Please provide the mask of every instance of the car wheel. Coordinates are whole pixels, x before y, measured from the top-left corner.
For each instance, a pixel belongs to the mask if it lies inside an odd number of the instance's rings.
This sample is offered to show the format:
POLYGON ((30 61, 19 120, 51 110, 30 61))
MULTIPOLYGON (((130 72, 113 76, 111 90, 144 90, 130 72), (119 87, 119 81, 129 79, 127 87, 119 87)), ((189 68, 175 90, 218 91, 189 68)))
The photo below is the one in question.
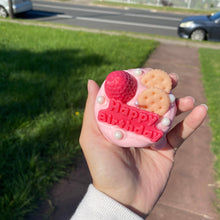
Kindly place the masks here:
POLYGON ((0 6, 0 17, 6 18, 8 16, 7 12, 4 7, 0 6))
POLYGON ((194 40, 201 41, 205 40, 206 34, 204 30, 200 29, 197 29, 193 31, 191 35, 191 39, 194 40))

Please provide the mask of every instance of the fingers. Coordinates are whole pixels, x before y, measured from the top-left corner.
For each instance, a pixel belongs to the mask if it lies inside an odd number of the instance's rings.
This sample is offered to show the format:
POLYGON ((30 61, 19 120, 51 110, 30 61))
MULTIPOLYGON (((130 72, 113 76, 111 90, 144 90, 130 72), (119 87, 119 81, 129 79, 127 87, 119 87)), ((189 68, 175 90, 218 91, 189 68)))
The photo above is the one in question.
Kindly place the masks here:
MULTIPOLYGON (((194 107, 195 99, 193 97, 189 96, 182 98, 176 100, 177 108, 177 115, 178 115, 183 112, 189 111, 190 110, 194 107)), ((179 78, 179 76, 175 73, 170 73, 169 75, 172 81, 172 89, 173 89, 177 86, 179 78)))
POLYGON ((94 108, 97 94, 99 90, 99 86, 97 85, 95 81, 91 80, 89 80, 88 83, 87 88, 88 86, 88 95, 86 103, 86 107, 85 108, 83 124, 85 123, 89 123, 90 121, 94 119, 94 108))
POLYGON ((80 136, 80 140, 81 146, 83 146, 82 142, 88 134, 87 133, 97 132, 98 130, 97 125, 95 122, 95 115, 94 108, 97 94, 99 90, 99 87, 94 80, 89 80, 88 83, 88 95, 85 108, 83 122, 81 134, 80 136))
POLYGON ((178 148, 184 141, 186 139, 201 125, 205 118, 207 114, 207 109, 208 109, 206 105, 200 105, 196 107, 195 107, 189 115, 187 115, 185 119, 178 124, 168 133, 167 138, 168 141, 170 145, 174 148, 178 148))
POLYGON ((85 108, 86 112, 88 109, 90 113, 91 111, 90 107, 94 107, 97 94, 99 90, 99 87, 96 82, 92 80, 88 80, 88 86, 87 84, 88 90, 88 95, 86 105, 86 110, 85 108))
POLYGON ((178 76, 176 73, 170 73, 169 75, 172 81, 172 89, 173 89, 177 86, 179 77, 178 76))
POLYGON ((195 99, 193 97, 189 96, 182 98, 176 100, 177 110, 177 115, 178 115, 183 112, 189 111, 189 110, 193 109, 195 101, 195 99))
MULTIPOLYGON (((183 112, 189 111, 190 110, 194 107, 195 99, 193 97, 189 96, 182 98, 176 100, 177 108, 177 115, 178 115, 183 112)), ((175 73, 170 73, 169 75, 172 81, 172 89, 176 87, 178 83, 179 76, 175 73)))

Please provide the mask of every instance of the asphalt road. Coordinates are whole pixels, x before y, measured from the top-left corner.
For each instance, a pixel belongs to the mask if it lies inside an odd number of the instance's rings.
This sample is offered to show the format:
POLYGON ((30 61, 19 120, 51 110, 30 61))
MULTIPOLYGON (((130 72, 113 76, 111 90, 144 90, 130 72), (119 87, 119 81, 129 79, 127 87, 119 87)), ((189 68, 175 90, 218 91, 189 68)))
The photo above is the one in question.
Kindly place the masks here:
POLYGON ((92 28, 106 30, 115 30, 132 32, 139 33, 144 33, 160 35, 169 36, 177 36, 177 27, 180 20, 185 16, 179 14, 161 13, 148 10, 136 9, 126 8, 128 9, 121 9, 111 8, 96 6, 78 5, 65 3, 61 2, 41 1, 33 0, 33 11, 27 13, 21 18, 26 19, 30 19, 71 25, 89 28, 92 28))

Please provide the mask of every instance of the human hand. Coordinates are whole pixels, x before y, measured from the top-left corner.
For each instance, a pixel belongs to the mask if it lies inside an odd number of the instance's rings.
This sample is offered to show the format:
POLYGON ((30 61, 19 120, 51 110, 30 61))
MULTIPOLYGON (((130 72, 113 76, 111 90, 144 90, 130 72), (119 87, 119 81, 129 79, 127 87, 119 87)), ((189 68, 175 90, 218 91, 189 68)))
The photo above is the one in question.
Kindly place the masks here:
MULTIPOLYGON (((185 118, 185 119, 174 127, 167 135, 167 144, 163 149, 157 150, 150 148, 123 148, 113 145, 104 138, 97 125, 95 117, 94 108, 97 94, 99 90, 98 86, 94 81, 90 80, 88 82, 88 97, 85 110, 83 124, 80 139, 80 143, 88 164, 89 169, 93 180, 93 185, 100 191, 104 193, 130 209, 141 216, 146 217, 152 209, 162 193, 168 180, 173 164, 176 151, 184 141, 199 127, 205 118, 207 111, 206 106, 202 105, 193 108, 194 102, 192 97, 188 97, 182 98, 177 101, 177 114, 191 110, 192 110, 185 118)), ((174 87, 176 84, 176 80, 174 76, 170 75, 172 78, 174 87)))

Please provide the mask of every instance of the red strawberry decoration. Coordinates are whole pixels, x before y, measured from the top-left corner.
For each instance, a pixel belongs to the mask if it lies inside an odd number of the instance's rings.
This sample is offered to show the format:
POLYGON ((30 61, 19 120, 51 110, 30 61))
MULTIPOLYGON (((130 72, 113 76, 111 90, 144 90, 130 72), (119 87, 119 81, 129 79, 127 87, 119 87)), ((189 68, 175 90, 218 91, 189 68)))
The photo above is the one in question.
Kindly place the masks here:
POLYGON ((135 96, 137 88, 137 80, 130 74, 124 71, 116 71, 112 72, 107 76, 104 87, 107 95, 109 99, 113 98, 122 102, 122 103, 126 103, 132 99, 135 96))

